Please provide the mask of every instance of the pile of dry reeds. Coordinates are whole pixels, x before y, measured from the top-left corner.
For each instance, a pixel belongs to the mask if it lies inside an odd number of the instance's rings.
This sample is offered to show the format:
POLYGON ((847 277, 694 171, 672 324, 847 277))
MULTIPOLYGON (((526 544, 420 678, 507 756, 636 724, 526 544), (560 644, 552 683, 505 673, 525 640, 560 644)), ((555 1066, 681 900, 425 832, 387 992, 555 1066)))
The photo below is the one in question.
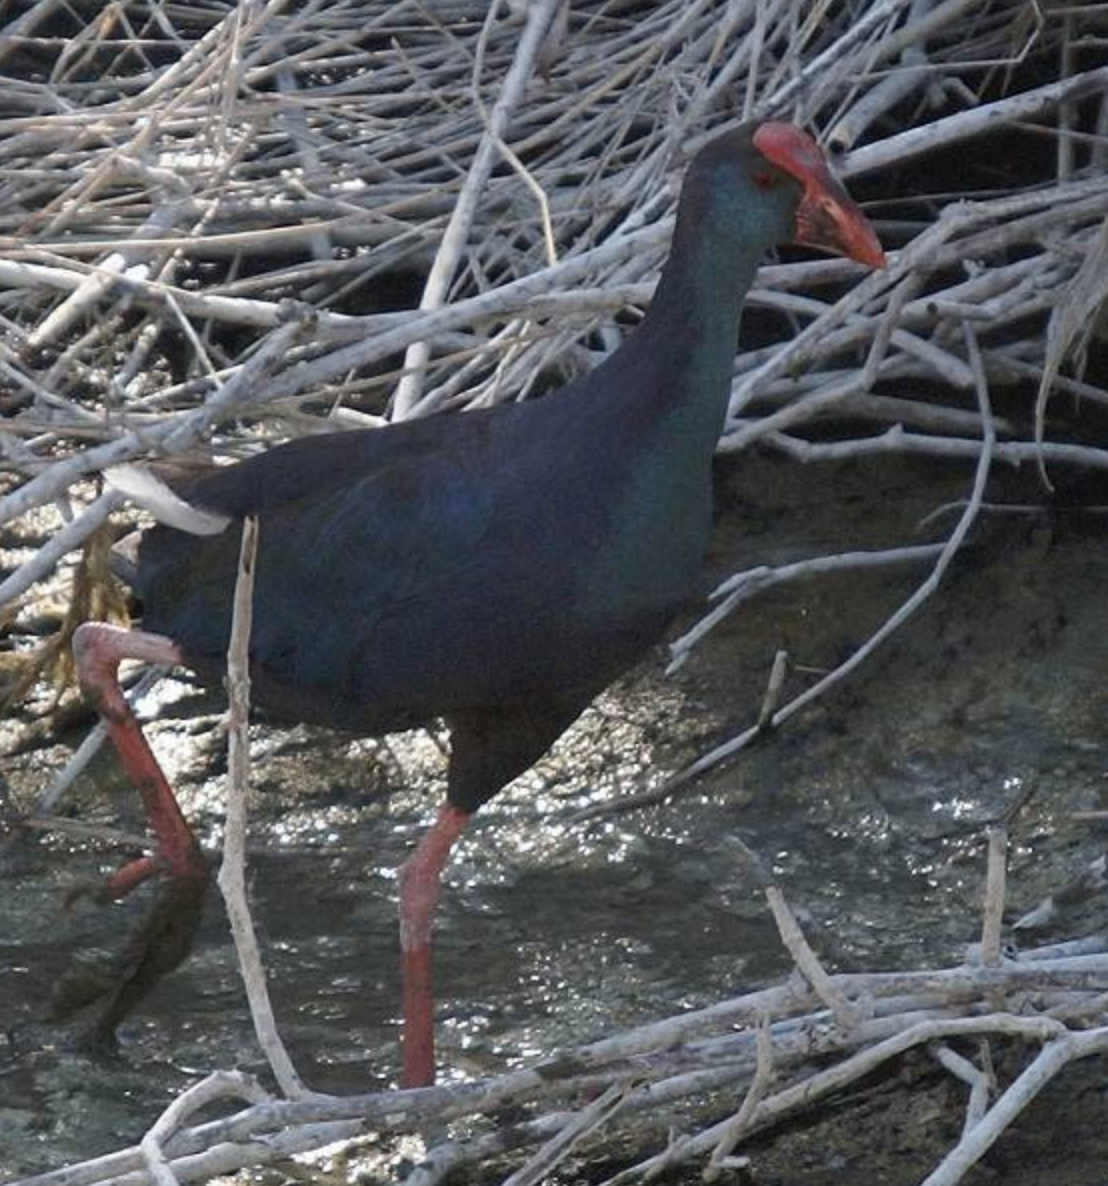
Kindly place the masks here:
MULTIPOLYGON (((764 720, 781 723, 860 662, 933 590, 979 512, 993 466, 1039 465, 1045 486, 1063 467, 1108 468, 1092 429, 1108 397, 1081 369, 1108 285, 1108 67, 1101 64, 1108 23, 1096 6, 1058 8, 1028 0, 623 0, 495 2, 400 0, 122 0, 107 6, 37 0, 0 28, 0 525, 15 558, 0 579, 0 622, 30 612, 64 563, 120 504, 97 477, 107 465, 144 458, 239 455, 284 437, 520 399, 596 363, 648 298, 669 237, 679 165, 709 134, 751 116, 788 117, 818 130, 873 215, 891 255, 888 270, 863 278, 844 261, 772 262, 749 300, 760 313, 737 364, 723 451, 758 445, 800 462, 901 452, 965 460, 966 500, 949 535, 927 544, 737 574, 718 591, 718 606, 675 647, 677 660, 723 615, 768 585, 845 566, 916 562, 930 569, 916 593, 854 657, 785 705, 769 696, 764 720)), ((345 1136, 485 1113, 501 1102, 527 1105, 530 1118, 508 1128, 484 1127, 435 1152, 419 1183, 513 1146, 541 1148, 511 1183, 533 1182, 597 1127, 721 1090, 742 1101, 732 1118, 682 1138, 639 1170, 707 1156, 714 1174, 738 1141, 921 1042, 970 1090, 965 1137, 928 1182, 956 1182, 1038 1085, 1072 1058, 1108 1047, 1108 1030, 1077 1028, 1100 1017, 1108 956, 1047 950, 1008 964, 994 948, 977 967, 828 979, 801 957, 804 981, 723 1003, 489 1082, 367 1099, 258 1102, 237 1117, 192 1128, 161 1144, 214 1085, 189 1096, 143 1146, 63 1178, 76 1183, 185 1181, 345 1136), (967 1032, 1042 1044, 1026 1072, 992 1105, 988 1075, 942 1043, 967 1032), (806 1065, 815 1053, 837 1057, 822 1071, 806 1065)), ((744 745, 756 726, 703 759, 697 770, 744 745)))

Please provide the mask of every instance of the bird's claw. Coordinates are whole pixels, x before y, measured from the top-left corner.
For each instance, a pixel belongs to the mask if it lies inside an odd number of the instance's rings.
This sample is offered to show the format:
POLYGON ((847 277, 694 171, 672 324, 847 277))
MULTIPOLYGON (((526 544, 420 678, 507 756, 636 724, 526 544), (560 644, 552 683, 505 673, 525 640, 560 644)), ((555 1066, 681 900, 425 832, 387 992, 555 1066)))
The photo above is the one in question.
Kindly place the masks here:
POLYGON ((108 881, 102 878, 85 878, 76 882, 66 891, 63 901, 63 909, 70 910, 80 901, 87 899, 99 906, 107 905, 113 900, 108 881))
MULTIPOLYGON (((153 903, 120 950, 113 954, 77 957, 57 985, 48 1018, 55 1023, 101 1001, 101 1010, 86 1033, 85 1045, 98 1049, 112 1049, 115 1029, 160 980, 179 965, 191 952, 202 915, 204 899, 211 880, 205 863, 204 874, 168 877, 159 887, 153 903)), ((110 881, 77 885, 67 897, 71 900, 86 893, 100 901, 112 900, 110 881)))
POLYGON ((84 879, 76 883, 67 893, 64 900, 65 909, 69 909, 78 901, 87 897, 98 905, 105 905, 123 898, 145 881, 155 876, 168 873, 170 880, 198 880, 206 882, 208 876, 206 862, 199 850, 195 848, 189 855, 188 871, 184 873, 173 873, 173 861, 156 853, 135 857, 104 879, 84 879))

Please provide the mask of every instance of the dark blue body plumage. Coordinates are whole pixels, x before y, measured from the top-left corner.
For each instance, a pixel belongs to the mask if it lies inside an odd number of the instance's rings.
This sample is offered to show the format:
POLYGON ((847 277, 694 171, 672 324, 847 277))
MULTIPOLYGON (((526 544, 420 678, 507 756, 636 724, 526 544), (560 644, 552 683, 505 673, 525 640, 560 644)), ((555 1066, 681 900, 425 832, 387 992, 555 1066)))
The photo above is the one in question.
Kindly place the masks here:
MULTIPOLYGON (((643 451, 664 457, 663 418, 649 423, 606 401, 603 367, 553 398, 453 417, 302 440, 225 469, 173 483, 194 504, 234 516, 259 516, 259 551, 251 648, 255 702, 275 715, 369 733, 404 728, 444 715, 464 752, 467 721, 481 715, 534 738, 509 765, 532 762, 605 685, 654 641, 694 586, 711 514, 710 455, 678 501, 658 478, 647 501, 664 500, 668 515, 648 515, 620 549, 621 524, 635 524, 632 504, 645 477, 643 451)), ((173 637, 200 675, 216 675, 226 651, 239 531, 198 538, 161 525, 143 535, 135 587, 144 604, 144 628, 173 637)), ((519 770, 492 771, 481 764, 481 785, 451 785, 454 800, 471 810, 519 770)))
MULTIPOLYGON (((595 430, 594 384, 585 380, 577 391, 529 404, 299 441, 226 469, 174 483, 177 492, 200 507, 261 520, 252 651, 259 705, 306 719, 361 728, 389 728, 461 709, 501 706, 554 694, 588 698, 657 633, 688 591, 687 579, 660 584, 619 580, 604 563, 623 489, 630 483, 636 453, 595 430), (280 684, 280 702, 267 703, 280 684)), ((141 539, 136 589, 144 602, 144 627, 170 635, 197 663, 220 662, 227 645, 239 532, 201 538, 158 526, 141 539)), ((660 569, 665 561, 646 538, 636 540, 643 564, 660 569)), ((698 516, 706 529, 711 509, 707 485, 698 516)))
MULTIPOLYGON (((302 439, 237 465, 171 484, 190 503, 233 516, 258 515, 260 532, 251 649, 255 703, 278 716, 379 733, 445 717, 452 734, 450 801, 470 811, 537 759, 601 689, 655 641, 695 587, 711 524, 711 461, 726 409, 740 305, 766 244, 785 237, 800 189, 788 176, 757 205, 736 203, 751 132, 742 128, 689 168, 671 252, 649 315, 618 351, 591 373, 541 400, 369 430, 302 439)), ((201 676, 219 673, 228 640, 239 532, 197 538, 162 525, 144 534, 135 585, 144 603, 144 628, 171 637, 201 676)))

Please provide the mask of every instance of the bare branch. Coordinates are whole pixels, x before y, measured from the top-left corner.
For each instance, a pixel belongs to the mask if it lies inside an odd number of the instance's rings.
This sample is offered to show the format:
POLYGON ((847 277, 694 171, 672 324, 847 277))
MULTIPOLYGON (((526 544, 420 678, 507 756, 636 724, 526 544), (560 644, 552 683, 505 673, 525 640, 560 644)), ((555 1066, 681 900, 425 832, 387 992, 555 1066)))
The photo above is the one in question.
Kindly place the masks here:
POLYGON ((247 518, 243 527, 241 551, 228 656, 227 688, 229 699, 229 779, 223 853, 218 882, 225 901, 257 1037, 284 1094, 290 1098, 300 1098, 307 1092, 280 1038, 269 999, 264 968, 247 901, 245 874, 246 803, 249 786, 249 647, 258 530, 257 519, 247 518))

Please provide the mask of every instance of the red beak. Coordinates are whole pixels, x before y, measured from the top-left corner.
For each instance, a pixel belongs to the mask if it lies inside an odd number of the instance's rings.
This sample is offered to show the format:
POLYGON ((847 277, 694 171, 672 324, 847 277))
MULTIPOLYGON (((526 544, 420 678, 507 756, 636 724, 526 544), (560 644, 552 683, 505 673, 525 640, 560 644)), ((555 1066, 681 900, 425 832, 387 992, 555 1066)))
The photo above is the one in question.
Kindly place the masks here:
POLYGON ((815 247, 842 255, 872 268, 882 268, 885 263, 884 253, 871 223, 825 166, 822 176, 806 178, 805 190, 796 216, 795 241, 799 244, 815 247))
POLYGON ((781 122, 768 122, 760 126, 753 136, 753 144, 767 160, 795 178, 804 189, 797 213, 794 234, 796 244, 816 247, 847 257, 872 268, 884 267, 884 252, 870 222, 831 173, 825 157, 815 142, 805 133, 792 125, 781 122))

